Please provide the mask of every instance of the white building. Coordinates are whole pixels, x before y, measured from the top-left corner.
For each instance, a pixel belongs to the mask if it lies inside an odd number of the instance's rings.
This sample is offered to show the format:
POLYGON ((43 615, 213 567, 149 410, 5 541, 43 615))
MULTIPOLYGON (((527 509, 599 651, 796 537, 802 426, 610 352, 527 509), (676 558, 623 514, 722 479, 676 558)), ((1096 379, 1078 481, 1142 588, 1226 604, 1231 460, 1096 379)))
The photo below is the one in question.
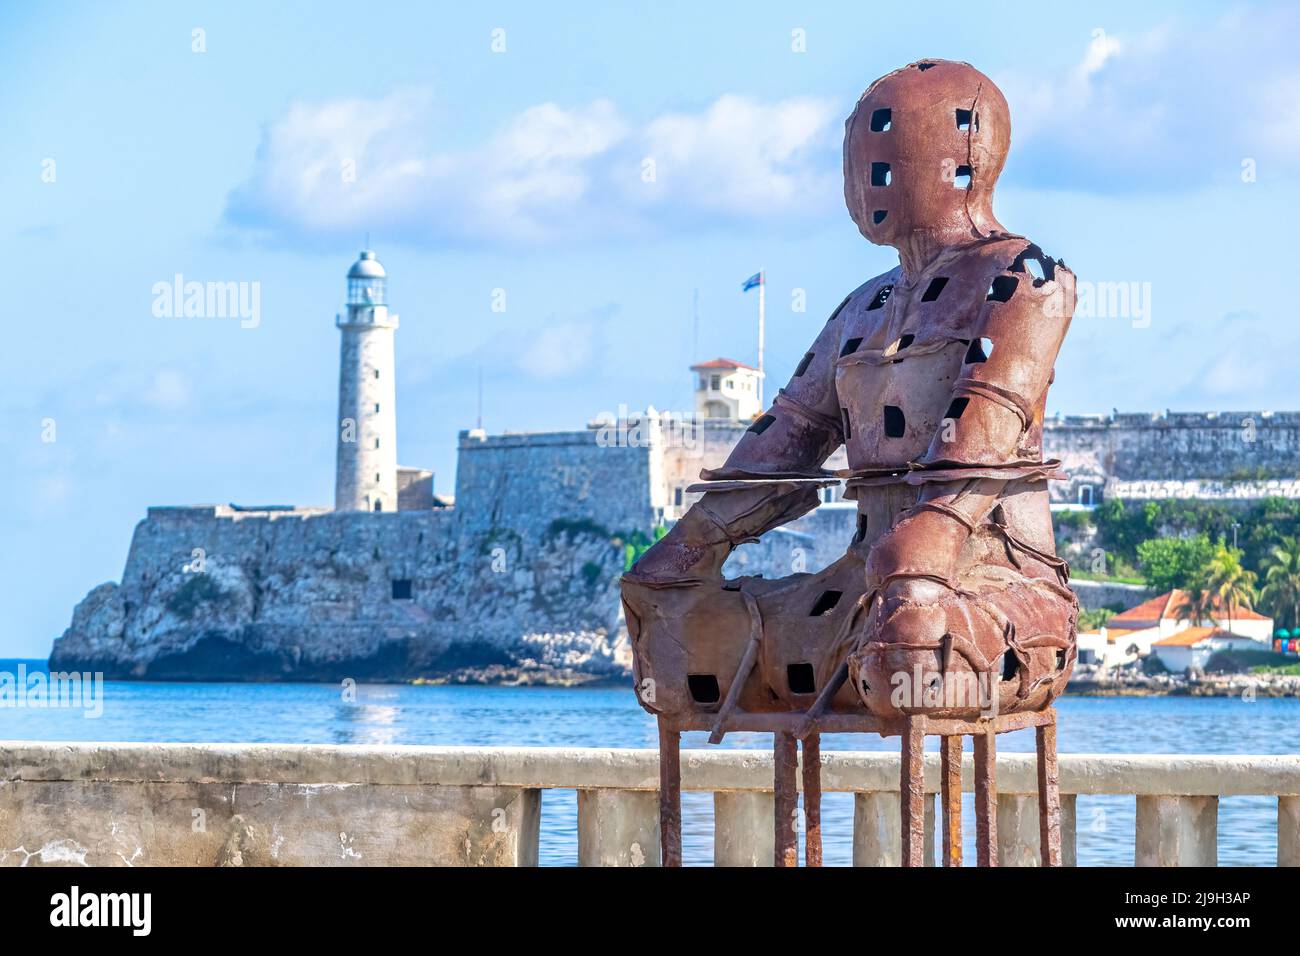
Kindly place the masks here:
POLYGON ((1112 617, 1099 630, 1079 633, 1078 640, 1080 663, 1110 666, 1127 663, 1154 652, 1171 672, 1185 670, 1193 660, 1206 659, 1216 650, 1231 646, 1270 649, 1273 630, 1273 619, 1244 608, 1227 609, 1216 605, 1203 623, 1191 620, 1185 608, 1189 598, 1185 591, 1175 589, 1112 617))
POLYGON ((759 399, 759 384, 762 374, 755 368, 724 358, 717 358, 690 367, 696 375, 695 392, 695 414, 702 419, 724 419, 748 421, 764 412, 759 399))
POLYGON ((1168 670, 1176 673, 1194 669, 1203 670, 1210 658, 1219 651, 1233 649, 1267 649, 1265 645, 1251 638, 1233 634, 1215 627, 1192 627, 1154 642, 1151 649, 1168 670))
POLYGON ((399 482, 396 451, 395 366, 394 335, 399 318, 388 311, 385 270, 372 251, 366 250, 348 272, 347 314, 335 317, 342 334, 340 358, 335 511, 395 511, 398 507, 399 482))

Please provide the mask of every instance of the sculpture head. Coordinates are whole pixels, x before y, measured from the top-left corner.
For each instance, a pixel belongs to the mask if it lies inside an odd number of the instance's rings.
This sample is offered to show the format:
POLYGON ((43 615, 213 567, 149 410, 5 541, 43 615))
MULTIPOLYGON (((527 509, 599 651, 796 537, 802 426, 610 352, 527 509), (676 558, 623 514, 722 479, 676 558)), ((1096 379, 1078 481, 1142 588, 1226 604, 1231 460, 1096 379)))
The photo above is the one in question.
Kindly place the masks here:
POLYGON ((1001 230, 992 213, 991 200, 995 182, 1003 167, 1010 141, 1010 122, 1007 101, 990 79, 967 63, 925 59, 888 74, 870 85, 846 122, 844 149, 844 187, 847 206, 861 233, 873 243, 905 249, 918 233, 974 239, 1001 230))

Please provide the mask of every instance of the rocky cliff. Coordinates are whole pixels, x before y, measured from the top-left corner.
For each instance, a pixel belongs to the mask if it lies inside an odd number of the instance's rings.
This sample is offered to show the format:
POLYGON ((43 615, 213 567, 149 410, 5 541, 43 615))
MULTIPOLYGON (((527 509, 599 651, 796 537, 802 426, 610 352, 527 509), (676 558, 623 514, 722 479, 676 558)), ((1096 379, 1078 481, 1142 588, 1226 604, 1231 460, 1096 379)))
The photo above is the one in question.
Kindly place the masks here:
POLYGON ((71 625, 53 646, 51 668, 102 671, 107 677, 180 680, 432 680, 557 681, 620 678, 628 672, 625 631, 621 628, 617 583, 625 556, 621 533, 590 522, 555 521, 539 528, 496 528, 464 535, 452 512, 419 511, 378 514, 303 511, 241 511, 226 507, 154 508, 136 528, 122 580, 95 587, 75 609, 71 625))

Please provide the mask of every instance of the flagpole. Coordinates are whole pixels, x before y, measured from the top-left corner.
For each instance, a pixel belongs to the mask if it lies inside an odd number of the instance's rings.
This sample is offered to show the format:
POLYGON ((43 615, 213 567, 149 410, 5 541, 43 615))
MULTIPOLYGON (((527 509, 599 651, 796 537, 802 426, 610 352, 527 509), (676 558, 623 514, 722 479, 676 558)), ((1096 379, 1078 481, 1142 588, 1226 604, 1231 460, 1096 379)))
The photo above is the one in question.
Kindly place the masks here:
POLYGON ((760 267, 759 278, 758 317, 758 370, 759 374, 758 389, 758 397, 760 410, 765 411, 766 407, 764 401, 764 344, 765 322, 765 272, 760 267))

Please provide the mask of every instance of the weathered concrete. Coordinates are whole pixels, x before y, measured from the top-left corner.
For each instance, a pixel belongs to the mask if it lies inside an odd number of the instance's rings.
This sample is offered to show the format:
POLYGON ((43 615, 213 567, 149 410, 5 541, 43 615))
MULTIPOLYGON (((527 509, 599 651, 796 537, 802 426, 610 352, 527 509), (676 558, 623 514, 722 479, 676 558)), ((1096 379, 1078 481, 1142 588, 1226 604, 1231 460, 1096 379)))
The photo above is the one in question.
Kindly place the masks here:
POLYGON ((938 865, 937 834, 938 823, 936 814, 937 798, 936 793, 927 793, 924 799, 924 830, 923 853, 924 865, 932 867, 938 865))
MULTIPOLYGON (((111 743, 0 741, 0 779, 149 781, 438 784, 452 786, 495 785, 505 787, 657 790, 658 754, 650 749, 262 744, 111 743)), ((1300 755, 1109 755, 1061 754, 1059 758, 1062 793, 1162 795, 1300 795, 1300 755)), ((686 749, 682 751, 683 789, 699 791, 772 789, 772 754, 764 750, 686 749)), ((824 792, 893 791, 898 785, 898 755, 891 752, 822 752, 824 792)), ((998 788, 1001 793, 1036 793, 1035 755, 1004 752, 998 754, 998 788)), ((926 791, 939 790, 939 754, 926 753, 926 791)), ((963 790, 973 792, 973 766, 969 753, 963 756, 963 790)))
MULTIPOLYGON (((896 791, 860 792, 855 794, 853 855, 853 866, 872 867, 902 866, 901 829, 901 797, 896 791)), ((924 829, 923 860, 925 866, 936 866, 938 861, 936 838, 936 795, 928 792, 924 799, 924 829)))
MULTIPOLYGON (((657 753, 649 750, 206 744, 124 744, 0 742, 0 864, 43 863, 221 865, 397 864, 528 865, 536 862, 540 789, 579 789, 580 859, 604 865, 636 865, 638 843, 644 866, 657 863, 657 753)), ((1300 756, 1061 755, 1063 863, 1075 863, 1075 794, 1135 794, 1139 800, 1135 858, 1158 866, 1214 862, 1218 795, 1264 794, 1278 796, 1278 861, 1283 866, 1300 862, 1300 756)), ((772 756, 768 750, 686 750, 682 752, 683 788, 715 793, 717 862, 727 865, 769 865, 772 859, 772 756)), ((856 793, 853 853, 855 866, 897 866, 900 858, 897 754, 824 752, 824 790, 856 793)), ((998 759, 1000 853, 1006 861, 1038 858, 1033 755, 1001 753, 998 759)), ((926 755, 926 787, 930 795, 939 790, 938 754, 926 755)), ((934 859, 933 796, 927 814, 927 859, 934 859)), ((974 788, 970 759, 963 765, 963 789, 974 788)))
POLYGON ((1140 795, 1137 800, 1135 851, 1135 865, 1147 867, 1192 866, 1217 866, 1217 796, 1154 796, 1140 795))
POLYGON ((1300 865, 1300 796, 1281 796, 1278 801, 1277 841, 1278 847, 1277 866, 1295 867, 1300 865))
POLYGON ((220 866, 356 866, 379 865, 527 866, 537 864, 540 791, 492 787, 413 787, 347 784, 330 785, 72 781, 23 782, 0 781, 0 864, 21 866, 72 863, 91 866, 142 865, 220 866))
POLYGON ((660 865, 659 803, 657 793, 644 791, 600 789, 578 791, 578 861, 580 866, 656 867, 660 865))
MULTIPOLYGON (((1036 794, 1012 793, 1001 792, 998 797, 997 820, 999 866, 1041 866, 1041 859, 1038 798, 1036 794)), ((1076 794, 1061 794, 1061 861, 1063 866, 1077 866, 1076 794)))
POLYGON ((858 867, 890 867, 901 866, 902 860, 901 843, 901 800, 898 791, 871 791, 855 793, 853 855, 853 866, 858 867))
POLYGON ((997 829, 998 861, 1000 866, 1036 866, 1040 865, 1039 852, 1039 817, 1037 796, 1029 794, 999 793, 997 803, 997 829))
POLYGON ((721 867, 770 867, 774 865, 775 845, 775 801, 773 792, 749 791, 719 791, 714 794, 715 833, 714 838, 714 865, 721 867))
POLYGON ((1061 811, 1061 865, 1068 867, 1077 866, 1077 794, 1071 793, 1060 793, 1061 811))

